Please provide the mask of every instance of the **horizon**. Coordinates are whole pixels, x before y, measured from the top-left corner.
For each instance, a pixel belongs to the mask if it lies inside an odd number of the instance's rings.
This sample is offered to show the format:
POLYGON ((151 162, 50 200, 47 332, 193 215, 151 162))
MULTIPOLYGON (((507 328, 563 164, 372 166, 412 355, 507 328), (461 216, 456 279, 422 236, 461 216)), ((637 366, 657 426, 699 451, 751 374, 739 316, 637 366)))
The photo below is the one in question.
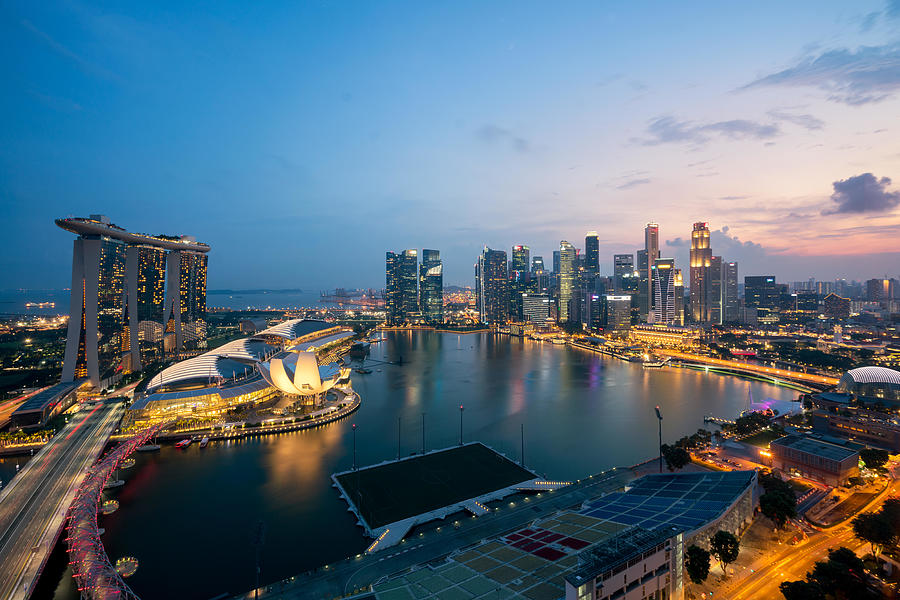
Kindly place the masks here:
POLYGON ((838 2, 763 6, 575 4, 567 11, 552 11, 539 4, 459 5, 412 11, 407 3, 373 6, 219 4, 197 14, 175 4, 160 12, 130 5, 103 9, 87 5, 15 3, 3 9, 5 91, 0 97, 10 123, 1 135, 0 188, 9 223, 0 262, 9 288, 62 289, 70 284, 71 237, 52 225, 56 217, 102 213, 127 230, 188 234, 211 245, 210 289, 384 287, 384 251, 416 247, 440 249, 448 285, 473 285, 473 264, 483 245, 502 250, 524 243, 548 262, 562 238, 581 248, 587 230, 599 232, 602 271, 610 274, 612 255, 642 248, 643 225, 660 222, 660 252, 684 269, 692 221, 710 222, 713 254, 739 263, 740 275, 775 274, 779 281, 898 278, 900 224, 896 114, 900 114, 900 2, 879 0, 848 5, 838 2))

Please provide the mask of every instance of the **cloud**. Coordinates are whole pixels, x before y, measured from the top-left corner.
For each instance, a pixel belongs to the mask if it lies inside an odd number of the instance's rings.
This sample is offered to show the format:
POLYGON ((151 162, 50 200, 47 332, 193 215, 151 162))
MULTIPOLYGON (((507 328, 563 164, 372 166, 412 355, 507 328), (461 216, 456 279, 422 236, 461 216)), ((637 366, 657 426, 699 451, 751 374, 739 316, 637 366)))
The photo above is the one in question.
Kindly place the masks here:
POLYGON ((646 178, 639 179, 633 179, 624 183, 620 185, 616 186, 616 189, 623 190, 628 189, 642 185, 650 183, 652 179, 646 178))
POLYGON ((531 146, 528 140, 507 129, 491 124, 487 124, 478 129, 476 133, 478 139, 490 144, 499 143, 506 143, 510 144, 511 148, 520 153, 526 153, 531 150, 531 146))
POLYGON ((632 140, 642 145, 651 146, 667 143, 686 143, 698 145, 702 145, 708 142, 715 136, 732 140, 753 139, 767 139, 780 135, 780 130, 777 124, 767 124, 749 120, 739 119, 702 124, 697 124, 690 121, 680 121, 670 116, 660 116, 650 122, 647 128, 648 138, 632 140))
POLYGON ((730 201, 741 200, 749 198, 749 196, 741 195, 730 195, 728 196, 722 196, 718 198, 719 200, 730 201))
POLYGON ((689 245, 689 240, 684 239, 680 237, 678 237, 671 240, 666 240, 665 242, 666 246, 673 247, 684 247, 689 245))
POLYGON ((785 121, 799 126, 810 131, 822 129, 824 125, 823 121, 810 114, 795 114, 777 110, 770 110, 767 114, 774 119, 781 121, 785 121))
POLYGON ((891 179, 887 177, 877 178, 871 172, 862 174, 832 183, 834 192, 831 196, 831 200, 836 203, 837 207, 822 211, 823 215, 850 213, 879 212, 886 212, 900 204, 900 192, 890 192, 886 189, 891 183, 891 179))
POLYGON ((763 77, 743 86, 741 90, 768 86, 815 87, 827 92, 830 100, 851 105, 859 105, 881 101, 900 88, 900 43, 892 45, 861 47, 855 51, 844 49, 831 50, 813 57, 808 57, 791 67, 763 77))

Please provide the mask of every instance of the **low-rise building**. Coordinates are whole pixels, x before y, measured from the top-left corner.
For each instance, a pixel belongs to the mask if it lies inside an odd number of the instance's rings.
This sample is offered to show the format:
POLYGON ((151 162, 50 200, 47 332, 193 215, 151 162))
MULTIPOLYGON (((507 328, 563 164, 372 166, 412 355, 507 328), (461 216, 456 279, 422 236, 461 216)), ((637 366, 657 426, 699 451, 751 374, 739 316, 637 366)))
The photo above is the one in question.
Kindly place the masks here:
POLYGON ((834 487, 840 486, 846 483, 850 477, 859 476, 859 451, 865 446, 857 443, 828 436, 814 435, 791 434, 770 442, 773 468, 819 481, 834 487))
POLYGON ((689 347, 698 343, 701 338, 702 331, 696 328, 665 325, 636 325, 631 328, 631 338, 635 341, 648 345, 672 347, 689 347))
POLYGON ((885 449, 895 453, 900 452, 900 425, 893 416, 873 411, 848 406, 840 411, 815 410, 812 414, 813 429, 818 432, 845 437, 876 447, 885 449))
POLYGON ((579 554, 579 566, 565 577, 566 600, 680 600, 683 596, 683 535, 675 528, 652 530, 634 526, 579 554))

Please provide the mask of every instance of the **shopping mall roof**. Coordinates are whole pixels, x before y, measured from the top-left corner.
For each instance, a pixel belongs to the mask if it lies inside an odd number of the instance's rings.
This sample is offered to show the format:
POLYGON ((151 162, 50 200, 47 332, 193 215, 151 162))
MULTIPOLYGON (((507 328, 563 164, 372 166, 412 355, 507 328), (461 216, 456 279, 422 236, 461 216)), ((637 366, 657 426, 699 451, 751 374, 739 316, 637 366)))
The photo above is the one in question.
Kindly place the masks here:
POLYGON ((648 475, 637 480, 624 492, 611 493, 589 503, 581 512, 585 515, 609 520, 627 525, 636 525, 648 529, 666 529, 674 527, 688 531, 692 531, 705 525, 721 516, 755 481, 756 473, 752 471, 733 471, 727 472, 656 474, 648 475))
POLYGON ((308 334, 335 327, 335 324, 317 320, 303 319, 293 319, 278 324, 258 332, 256 335, 261 336, 269 335, 281 337, 288 340, 293 340, 308 334))
POLYGON ((857 383, 886 383, 900 385, 900 372, 888 368, 876 366, 866 366, 847 371, 841 378, 843 383, 848 377, 857 383))
POLYGON ((839 462, 851 457, 859 452, 863 445, 830 437, 826 439, 820 435, 793 434, 776 439, 770 443, 770 449, 778 446, 794 449, 804 453, 839 462))
POLYGON ((245 338, 230 342, 198 356, 177 363, 165 369, 151 379, 147 387, 148 391, 164 385, 172 385, 189 381, 227 379, 240 375, 244 371, 253 369, 252 364, 274 353, 278 349, 262 341, 251 338, 245 338))

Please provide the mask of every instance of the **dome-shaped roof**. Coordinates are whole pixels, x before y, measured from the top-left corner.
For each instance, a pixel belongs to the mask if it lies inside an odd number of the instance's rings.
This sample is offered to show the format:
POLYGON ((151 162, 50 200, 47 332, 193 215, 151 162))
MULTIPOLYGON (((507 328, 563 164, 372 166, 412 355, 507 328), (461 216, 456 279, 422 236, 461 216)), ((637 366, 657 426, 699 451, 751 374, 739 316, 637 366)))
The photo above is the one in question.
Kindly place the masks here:
POLYGON ((900 385, 900 372, 889 368, 874 366, 867 366, 847 371, 841 379, 842 383, 849 383, 848 377, 856 383, 883 383, 900 385))

